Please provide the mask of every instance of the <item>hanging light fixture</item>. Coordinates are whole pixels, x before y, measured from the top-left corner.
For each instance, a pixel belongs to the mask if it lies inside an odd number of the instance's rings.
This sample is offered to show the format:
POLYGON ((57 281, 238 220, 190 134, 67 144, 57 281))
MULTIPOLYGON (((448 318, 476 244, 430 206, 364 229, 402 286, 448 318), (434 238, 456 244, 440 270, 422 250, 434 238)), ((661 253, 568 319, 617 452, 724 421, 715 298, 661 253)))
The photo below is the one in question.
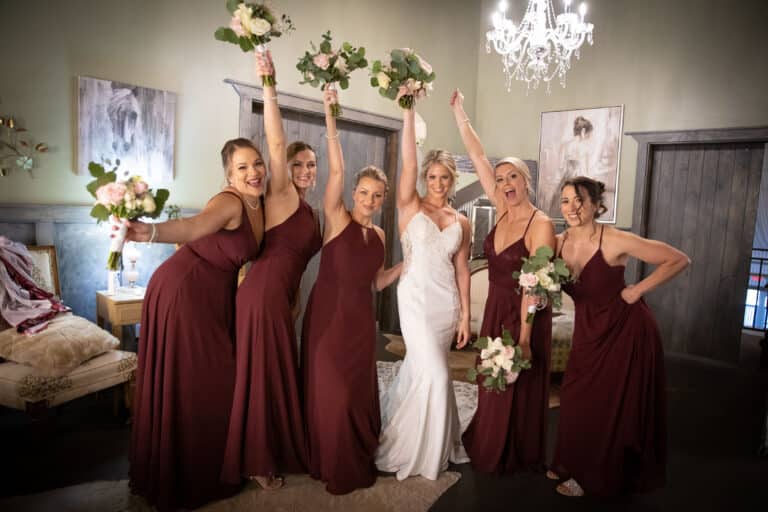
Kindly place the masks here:
POLYGON ((564 0, 564 12, 555 16, 551 0, 529 0, 525 15, 518 26, 506 17, 507 1, 501 0, 498 7, 492 18, 493 28, 487 32, 486 50, 490 54, 492 46, 501 57, 506 80, 507 91, 511 91, 512 79, 526 82, 528 90, 537 88, 542 81, 546 83, 548 94, 550 90, 550 81, 557 77, 565 88, 565 79, 573 54, 579 59, 579 50, 586 39, 592 45, 593 24, 584 21, 587 8, 586 3, 581 3, 578 14, 570 10, 571 0, 564 0))

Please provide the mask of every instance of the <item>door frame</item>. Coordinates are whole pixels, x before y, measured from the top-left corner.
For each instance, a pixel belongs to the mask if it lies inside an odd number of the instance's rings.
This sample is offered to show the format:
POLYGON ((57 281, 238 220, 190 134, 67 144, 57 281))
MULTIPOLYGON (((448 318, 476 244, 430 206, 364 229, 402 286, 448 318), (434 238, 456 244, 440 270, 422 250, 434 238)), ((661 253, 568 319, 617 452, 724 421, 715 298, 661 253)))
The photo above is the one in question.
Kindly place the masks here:
MULTIPOLYGON (((639 131, 625 132, 625 135, 632 136, 638 144, 632 223, 631 231, 642 237, 647 237, 649 207, 649 191, 653 168, 653 151, 656 146, 690 144, 751 143, 765 143, 762 173, 763 177, 768 176, 768 126, 755 127, 683 130, 655 131, 639 131)), ((629 262, 626 275, 632 282, 636 282, 642 278, 643 264, 633 259, 629 262)))

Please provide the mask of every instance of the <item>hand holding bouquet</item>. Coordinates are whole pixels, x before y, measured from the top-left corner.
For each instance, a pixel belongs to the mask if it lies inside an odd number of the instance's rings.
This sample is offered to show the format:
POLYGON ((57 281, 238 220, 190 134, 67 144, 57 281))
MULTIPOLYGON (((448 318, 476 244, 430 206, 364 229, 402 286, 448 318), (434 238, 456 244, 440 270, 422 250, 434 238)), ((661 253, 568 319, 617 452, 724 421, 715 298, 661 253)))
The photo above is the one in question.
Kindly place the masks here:
POLYGON ((371 71, 372 75, 371 85, 378 88, 381 95, 393 100, 397 99, 400 106, 405 109, 413 108, 414 98, 422 98, 427 96, 428 91, 432 91, 432 83, 436 76, 432 69, 431 65, 424 60, 411 49, 403 48, 390 51, 390 63, 384 63, 378 60, 373 63, 371 71))
POLYGON ((503 392, 508 384, 514 383, 522 370, 531 368, 531 362, 523 357, 521 347, 514 342, 509 331, 504 328, 502 337, 495 338, 483 337, 473 343, 473 347, 481 350, 480 357, 481 361, 476 368, 469 368, 467 376, 470 381, 476 382, 479 375, 485 376, 482 382, 483 387, 489 391, 503 392))
MULTIPOLYGON (((88 167, 91 174, 96 179, 88 184, 86 188, 97 201, 90 214, 100 222, 109 220, 117 225, 118 229, 111 243, 107 266, 107 270, 120 270, 121 256, 127 230, 127 226, 120 219, 134 220, 140 217, 156 218, 161 214, 165 203, 169 196, 169 191, 165 189, 159 189, 153 193, 146 182, 139 176, 131 176, 122 181, 117 181, 117 168, 120 163, 118 159, 114 168, 107 172, 103 166, 94 162, 90 162, 88 167)), ((106 161, 107 165, 111 165, 111 161, 106 161)))
MULTIPOLYGON (((331 45, 332 38, 329 31, 322 35, 323 40, 318 50, 314 43, 310 42, 312 52, 306 51, 304 56, 300 58, 296 67, 302 73, 303 79, 302 84, 309 84, 314 87, 320 86, 322 91, 328 87, 333 88, 333 84, 338 83, 341 89, 345 91, 349 86, 349 75, 354 70, 367 67, 368 63, 365 59, 365 47, 356 48, 347 42, 343 43, 341 48, 334 50, 331 45)), ((341 109, 337 102, 332 105, 332 115, 337 118, 341 113, 341 109)))
POLYGON ((527 294, 539 298, 539 304, 529 306, 526 317, 526 323, 532 324, 536 309, 543 309, 549 302, 554 307, 559 309, 562 305, 562 295, 561 286, 570 280, 570 273, 564 261, 560 258, 552 259, 554 252, 549 246, 542 246, 537 249, 535 255, 527 258, 523 257, 522 272, 513 272, 513 278, 518 279, 522 290, 527 294))
MULTIPOLYGON (((254 49, 263 54, 265 50, 264 45, 274 38, 280 37, 284 33, 294 30, 293 24, 290 18, 284 14, 279 19, 265 3, 244 3, 239 0, 227 0, 226 7, 232 16, 229 27, 220 27, 214 34, 217 40, 238 44, 244 53, 254 49)), ((270 75, 262 75, 262 84, 266 86, 275 85, 274 77, 270 75)))

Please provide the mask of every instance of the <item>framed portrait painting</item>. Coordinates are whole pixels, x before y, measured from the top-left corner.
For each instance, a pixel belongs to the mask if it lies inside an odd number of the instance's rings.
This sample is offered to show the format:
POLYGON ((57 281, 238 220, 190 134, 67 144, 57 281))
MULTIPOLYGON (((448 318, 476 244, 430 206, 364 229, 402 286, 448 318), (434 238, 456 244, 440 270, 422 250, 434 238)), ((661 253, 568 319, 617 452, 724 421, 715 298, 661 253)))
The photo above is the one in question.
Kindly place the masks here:
POLYGON ((176 93, 112 81, 80 76, 78 80, 78 107, 77 174, 88 175, 88 162, 121 161, 120 169, 144 177, 152 184, 171 181, 173 177, 174 160, 176 93))
POLYGON ((539 155, 539 177, 537 185, 537 205, 553 219, 563 220, 559 205, 560 189, 565 181, 577 176, 585 176, 602 181, 605 185, 605 204, 607 211, 599 218, 601 222, 616 223, 616 205, 618 194, 618 175, 619 171, 621 142, 623 130, 623 105, 616 106, 545 112, 541 116, 541 125, 539 155))

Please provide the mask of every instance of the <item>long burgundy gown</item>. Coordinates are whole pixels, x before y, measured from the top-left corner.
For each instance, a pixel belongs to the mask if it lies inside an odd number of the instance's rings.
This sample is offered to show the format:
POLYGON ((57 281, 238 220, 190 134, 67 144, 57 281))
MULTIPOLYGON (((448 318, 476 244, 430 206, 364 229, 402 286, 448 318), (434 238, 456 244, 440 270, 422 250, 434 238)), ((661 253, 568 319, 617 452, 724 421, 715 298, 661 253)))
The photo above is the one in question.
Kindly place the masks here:
POLYGON ((224 482, 237 483, 250 476, 266 476, 287 473, 304 473, 307 469, 307 450, 299 387, 298 353, 292 307, 301 277, 309 260, 321 248, 322 242, 312 208, 301 199, 297 210, 282 223, 266 231, 262 255, 253 264, 238 290, 236 302, 236 381, 222 474, 224 482))
POLYGON ((557 443, 552 468, 562 478, 574 478, 588 494, 604 496, 651 490, 664 484, 666 457, 666 404, 663 350, 656 322, 648 306, 641 300, 631 305, 627 304, 620 295, 625 286, 623 266, 611 266, 606 263, 601 249, 602 235, 601 231, 599 249, 586 264, 576 282, 564 288, 573 298, 575 306, 575 323, 570 354, 563 382, 557 443))
POLYGON ((143 304, 130 451, 130 488, 162 511, 198 507, 209 501, 226 497, 236 492, 240 487, 221 483, 220 476, 235 377, 234 338, 234 308, 238 269, 245 263, 258 255, 259 249, 244 207, 241 226, 234 230, 222 230, 186 244, 159 266, 150 279, 143 304))
POLYGON ((377 472, 374 461, 381 425, 375 359, 376 328, 373 308, 372 283, 384 260, 384 247, 374 229, 364 227, 351 220, 344 230, 323 247, 318 278, 313 289, 304 319, 302 351, 302 366, 305 394, 305 410, 310 451, 310 473, 313 478, 326 482, 327 491, 334 494, 343 494, 373 485, 377 472))
MULTIPOLYGON (((508 386, 504 392, 485 391, 480 384, 477 411, 462 438, 473 467, 479 471, 491 473, 511 473, 518 470, 539 470, 544 467, 547 424, 551 335, 551 307, 536 312, 531 335, 532 368, 521 372, 516 382, 508 386)), ((520 313, 522 295, 518 291, 518 281, 512 278, 512 273, 521 269, 522 263, 521 258, 529 255, 524 242, 526 234, 536 212, 535 210, 521 238, 498 254, 495 253, 494 237, 496 230, 495 226, 484 241, 484 251, 488 258, 489 288, 480 336, 500 337, 505 327, 515 339, 519 336, 521 322, 520 313)))

